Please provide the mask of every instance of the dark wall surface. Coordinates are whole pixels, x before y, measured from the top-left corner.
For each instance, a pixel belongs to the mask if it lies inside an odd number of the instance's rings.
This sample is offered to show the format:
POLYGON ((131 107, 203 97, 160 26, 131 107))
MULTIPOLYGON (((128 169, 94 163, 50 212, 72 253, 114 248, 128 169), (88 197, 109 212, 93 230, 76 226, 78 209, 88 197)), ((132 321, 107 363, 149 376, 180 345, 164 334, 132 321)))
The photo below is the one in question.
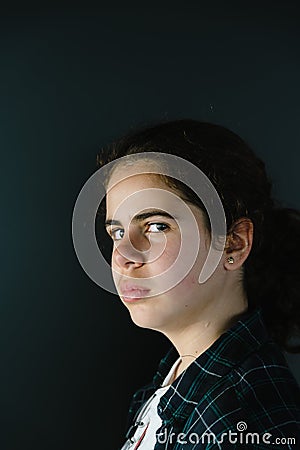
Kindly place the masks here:
MULTIPOLYGON (((135 389, 150 380, 158 362, 170 345, 162 335, 135 327, 118 299, 95 284, 81 268, 73 248, 71 226, 74 203, 83 184, 96 169, 96 156, 99 148, 130 128, 154 120, 187 117, 212 121, 228 127, 245 138, 265 161, 273 182, 275 195, 287 205, 299 207, 300 117, 299 13, 296 2, 274 2, 239 6, 235 3, 194 2, 194 6, 122 6, 57 10, 41 8, 2 10, 0 21, 1 70, 0 75, 1 197, 2 262, 1 266, 0 335, 1 357, 0 388, 0 450, 96 449, 115 450, 121 442, 129 399, 135 389)), ((290 358, 291 366, 300 383, 300 364, 298 356, 290 358)))

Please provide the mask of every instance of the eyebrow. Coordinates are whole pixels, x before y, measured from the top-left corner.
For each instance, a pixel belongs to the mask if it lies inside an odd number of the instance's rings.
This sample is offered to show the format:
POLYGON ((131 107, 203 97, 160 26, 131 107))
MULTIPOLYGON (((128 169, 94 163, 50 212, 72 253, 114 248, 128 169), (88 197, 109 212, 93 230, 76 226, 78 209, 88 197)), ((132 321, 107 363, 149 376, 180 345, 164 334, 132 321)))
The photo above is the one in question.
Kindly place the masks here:
MULTIPOLYGON (((159 210, 151 210, 144 213, 141 213, 134 216, 132 220, 134 222, 139 222, 153 216, 161 216, 166 217, 170 219, 175 220, 175 217, 171 215, 165 211, 159 210)), ((121 225, 121 222, 117 220, 107 219, 105 222, 105 226, 116 225, 121 225)))

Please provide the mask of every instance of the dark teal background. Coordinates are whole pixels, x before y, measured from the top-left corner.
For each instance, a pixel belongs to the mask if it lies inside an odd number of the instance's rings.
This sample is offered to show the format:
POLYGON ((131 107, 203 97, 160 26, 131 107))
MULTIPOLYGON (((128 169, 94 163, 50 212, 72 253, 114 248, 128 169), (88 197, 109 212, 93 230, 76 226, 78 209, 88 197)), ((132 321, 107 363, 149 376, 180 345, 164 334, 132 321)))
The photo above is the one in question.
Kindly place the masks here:
MULTIPOLYGON (((130 395, 137 387, 149 381, 158 361, 168 347, 165 338, 153 332, 139 329, 131 324, 128 314, 116 298, 93 283, 80 266, 72 245, 71 220, 75 200, 83 184, 96 169, 96 156, 99 148, 130 128, 154 120, 188 117, 202 119, 225 125, 245 138, 265 161, 274 183, 274 192, 286 205, 299 207, 300 81, 300 17, 296 2, 262 2, 258 5, 222 2, 194 2, 193 5, 137 6, 60 9, 35 8, 2 10, 0 21, 1 72, 0 77, 1 193, 1 268, 0 335, 1 357, 0 384, 0 450, 79 450, 92 449, 115 450, 121 442, 130 395)), ((288 358, 296 376, 300 380, 299 356, 288 358)))

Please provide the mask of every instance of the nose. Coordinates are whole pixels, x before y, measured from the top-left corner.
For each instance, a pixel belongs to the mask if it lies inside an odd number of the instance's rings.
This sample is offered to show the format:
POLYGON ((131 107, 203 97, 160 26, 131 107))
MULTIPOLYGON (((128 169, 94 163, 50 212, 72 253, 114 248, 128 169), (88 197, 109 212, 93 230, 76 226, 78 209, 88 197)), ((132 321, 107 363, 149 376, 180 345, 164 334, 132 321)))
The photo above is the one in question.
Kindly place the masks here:
POLYGON ((114 246, 112 257, 113 262, 120 268, 127 269, 142 267, 141 266, 146 263, 147 255, 150 245, 148 241, 145 237, 141 237, 135 236, 133 241, 133 237, 131 234, 130 237, 123 237, 121 241, 114 246))

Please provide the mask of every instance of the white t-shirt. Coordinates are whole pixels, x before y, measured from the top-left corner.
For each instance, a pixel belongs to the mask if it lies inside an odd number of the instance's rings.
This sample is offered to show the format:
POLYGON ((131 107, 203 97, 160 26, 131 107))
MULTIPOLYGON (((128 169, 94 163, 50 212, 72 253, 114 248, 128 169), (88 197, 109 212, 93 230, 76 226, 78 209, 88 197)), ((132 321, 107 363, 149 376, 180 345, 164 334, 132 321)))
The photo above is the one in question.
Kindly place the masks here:
POLYGON ((157 409, 160 399, 170 387, 168 384, 181 359, 179 357, 173 365, 163 382, 161 388, 157 389, 153 395, 146 401, 135 422, 142 422, 135 431, 134 436, 127 440, 121 450, 153 450, 156 442, 156 432, 162 424, 161 418, 158 414, 157 409))

